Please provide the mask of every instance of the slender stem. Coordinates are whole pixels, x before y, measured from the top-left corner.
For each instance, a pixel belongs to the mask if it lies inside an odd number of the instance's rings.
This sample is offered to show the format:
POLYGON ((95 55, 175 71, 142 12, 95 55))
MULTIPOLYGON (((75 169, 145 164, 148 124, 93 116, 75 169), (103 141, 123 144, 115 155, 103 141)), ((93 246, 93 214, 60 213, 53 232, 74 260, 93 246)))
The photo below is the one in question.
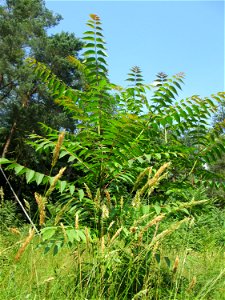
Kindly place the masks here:
POLYGON ((40 235, 40 234, 37 228, 26 211, 23 205, 16 194, 13 188, 5 174, 1 166, 0 165, 0 169, 3 175, 11 190, 16 200, 19 204, 28 220, 35 230, 38 235, 40 235))

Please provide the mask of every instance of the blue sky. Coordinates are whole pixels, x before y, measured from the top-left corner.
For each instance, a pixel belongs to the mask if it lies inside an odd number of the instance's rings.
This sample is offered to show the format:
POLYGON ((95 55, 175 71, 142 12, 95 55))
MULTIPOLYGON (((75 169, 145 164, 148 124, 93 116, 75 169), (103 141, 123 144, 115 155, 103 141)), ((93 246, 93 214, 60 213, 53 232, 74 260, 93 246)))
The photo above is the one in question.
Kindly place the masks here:
POLYGON ((185 72, 186 78, 180 97, 182 98, 197 94, 204 97, 220 91, 224 91, 224 11, 224 1, 123 1, 95 1, 89 0, 77 1, 47 0, 46 4, 47 8, 62 15, 64 19, 58 26, 50 30, 49 34, 63 31, 74 32, 77 37, 82 37, 82 33, 88 29, 86 23, 91 13, 99 15, 103 24, 104 36, 107 43, 108 53, 109 74, 111 82, 126 86, 125 80, 131 67, 137 65, 142 69, 144 78, 146 83, 151 83, 155 78, 156 73, 163 71, 171 76, 179 72, 185 72))

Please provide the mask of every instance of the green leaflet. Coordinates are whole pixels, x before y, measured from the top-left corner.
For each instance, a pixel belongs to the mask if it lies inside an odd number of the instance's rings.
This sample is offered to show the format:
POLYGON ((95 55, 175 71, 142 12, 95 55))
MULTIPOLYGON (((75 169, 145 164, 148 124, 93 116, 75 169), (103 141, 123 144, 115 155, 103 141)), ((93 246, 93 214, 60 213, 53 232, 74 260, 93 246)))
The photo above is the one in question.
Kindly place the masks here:
POLYGON ((5 158, 0 158, 0 165, 2 164, 6 164, 13 163, 11 161, 5 158))
POLYGON ((43 240, 48 240, 52 237, 53 237, 56 232, 58 229, 58 227, 56 226, 52 227, 46 227, 42 229, 41 228, 41 232, 43 240))
POLYGON ((44 174, 37 172, 35 174, 35 180, 37 184, 38 185, 42 183, 44 176, 44 174))
POLYGON ((26 179, 27 183, 31 182, 35 175, 35 171, 30 169, 29 168, 26 172, 26 179))

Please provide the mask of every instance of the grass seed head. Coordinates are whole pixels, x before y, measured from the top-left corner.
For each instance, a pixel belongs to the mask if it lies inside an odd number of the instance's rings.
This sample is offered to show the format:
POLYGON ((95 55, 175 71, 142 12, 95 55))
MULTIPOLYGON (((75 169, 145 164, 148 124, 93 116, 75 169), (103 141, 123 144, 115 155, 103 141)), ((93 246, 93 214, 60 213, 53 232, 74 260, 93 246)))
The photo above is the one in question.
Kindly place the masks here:
POLYGON ((152 172, 152 167, 148 167, 140 173, 137 178, 135 182, 132 190, 135 191, 138 186, 140 182, 141 184, 141 181, 147 173, 149 178, 152 172))
POLYGON ((98 209, 100 205, 101 196, 100 193, 100 189, 98 187, 94 200, 95 204, 98 209))
POLYGON ((54 167, 58 159, 60 150, 65 136, 65 131, 64 131, 60 133, 58 137, 58 140, 54 149, 53 154, 52 165, 51 163, 52 167, 54 167))
POLYGON ((2 203, 4 200, 4 193, 2 185, 0 188, 0 197, 2 203))
POLYGON ((136 207, 140 207, 141 203, 141 199, 140 196, 141 194, 139 190, 138 190, 135 195, 132 201, 132 206, 138 208, 136 207))
POLYGON ((53 181, 46 193, 45 196, 46 198, 49 197, 55 188, 58 181, 62 176, 64 172, 66 169, 66 167, 62 168, 61 168, 58 173, 53 179, 53 181))
POLYGON ((9 231, 14 234, 19 235, 21 235, 21 233, 18 228, 14 227, 10 227, 12 228, 9 228, 9 231))
POLYGON ((44 197, 41 195, 35 192, 35 198, 38 205, 39 215, 39 225, 41 226, 45 223, 46 213, 45 208, 47 201, 46 197, 44 197))
POLYGON ((88 227, 85 227, 85 234, 87 247, 89 248, 91 240, 90 241, 90 236, 89 232, 88 227))
POLYGON ((172 270, 173 273, 176 273, 178 268, 179 262, 179 257, 177 256, 174 262, 174 264, 172 270))
POLYGON ((106 196, 108 206, 112 205, 111 204, 111 199, 109 191, 106 189, 105 188, 104 192, 106 196))
POLYGON ((30 229, 29 232, 29 234, 22 245, 19 249, 15 257, 15 261, 19 261, 19 260, 29 244, 33 238, 35 234, 35 230, 34 229, 30 229))
POLYGON ((111 243, 118 237, 120 233, 123 229, 123 227, 120 227, 113 236, 111 240, 110 239, 110 243, 111 243))
POLYGON ((139 242, 143 240, 142 239, 144 232, 146 232, 148 229, 149 228, 153 226, 154 225, 158 224, 161 220, 165 218, 165 214, 161 214, 159 215, 154 218, 148 223, 145 225, 139 234, 138 238, 139 242))
POLYGON ((103 204, 102 207, 102 219, 106 219, 109 218, 109 210, 105 204, 103 204))
POLYGON ((172 164, 169 162, 164 164, 163 164, 157 171, 154 176, 154 177, 159 178, 159 177, 165 170, 166 169, 172 164))
POLYGON ((123 196, 121 196, 120 201, 120 208, 123 209, 124 204, 124 200, 123 196))
POLYGON ((104 236, 102 236, 101 239, 101 252, 104 253, 105 249, 105 243, 104 236))
POLYGON ((75 215, 75 229, 79 229, 79 216, 77 212, 75 215))
POLYGON ((90 199, 93 199, 93 197, 90 189, 86 183, 84 183, 84 184, 86 191, 87 194, 90 199))
POLYGON ((63 233, 64 239, 65 242, 69 241, 68 240, 65 228, 64 224, 61 222, 60 225, 61 228, 63 233))
POLYGON ((193 289, 196 284, 197 280, 196 276, 194 276, 191 281, 187 289, 187 292, 191 292, 192 289, 193 291, 193 289))

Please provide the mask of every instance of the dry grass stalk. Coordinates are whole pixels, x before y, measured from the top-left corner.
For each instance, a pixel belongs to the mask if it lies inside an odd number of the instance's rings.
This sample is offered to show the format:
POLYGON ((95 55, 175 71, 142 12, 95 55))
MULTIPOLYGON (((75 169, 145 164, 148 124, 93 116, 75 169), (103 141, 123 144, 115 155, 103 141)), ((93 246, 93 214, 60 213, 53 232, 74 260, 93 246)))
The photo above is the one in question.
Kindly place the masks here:
POLYGON ((136 190, 136 189, 143 178, 147 173, 149 178, 152 172, 152 167, 148 167, 140 173, 137 178, 134 184, 132 191, 136 190))
POLYGON ((185 218, 184 219, 173 224, 167 229, 162 232, 154 237, 149 245, 149 247, 155 246, 154 245, 155 243, 161 240, 166 236, 170 234, 176 230, 182 225, 180 224, 186 223, 191 219, 187 218, 189 217, 185 218))
POLYGON ((11 233, 18 235, 21 235, 21 233, 18 228, 14 227, 12 227, 8 229, 11 233))
POLYGON ((105 249, 105 243, 104 236, 102 236, 100 240, 101 242, 101 252, 104 253, 105 249))
POLYGON ((77 212, 75 215, 75 229, 79 229, 79 216, 77 212))
POLYGON ((63 174, 66 169, 66 167, 62 168, 61 168, 58 173, 53 179, 53 181, 48 190, 47 191, 45 196, 46 198, 49 197, 55 188, 56 184, 60 178, 61 178, 63 174))
POLYGON ((91 247, 90 246, 90 237, 89 232, 87 227, 85 227, 85 233, 87 248, 91 247))
POLYGON ((171 165, 171 162, 167 162, 169 163, 166 163, 160 167, 156 173, 155 173, 154 177, 159 178, 159 177, 165 170, 166 169, 171 165))
POLYGON ((177 256, 174 262, 172 270, 173 273, 176 273, 178 268, 179 262, 179 257, 177 256))
POLYGON ((45 208, 47 201, 46 197, 44 197, 39 194, 35 192, 35 198, 38 205, 39 215, 39 225, 42 226, 45 222, 46 213, 45 208))
POLYGON ((160 175, 169 167, 171 163, 169 162, 167 163, 166 163, 160 167, 153 177, 149 179, 145 185, 141 188, 139 192, 140 192, 140 196, 143 195, 146 190, 149 189, 148 195, 150 195, 152 191, 153 191, 155 187, 160 181, 166 177, 167 173, 166 173, 161 176, 160 175))
POLYGON ((144 227, 139 234, 138 239, 140 241, 141 241, 144 233, 145 232, 149 229, 148 228, 152 227, 154 225, 158 224, 161 220, 165 218, 166 215, 165 214, 161 214, 157 216, 144 226, 144 227))
POLYGON ((141 203, 141 199, 140 196, 141 192, 138 190, 135 195, 132 201, 132 206, 137 208, 140 207, 141 203))
POLYGON ((120 208, 123 209, 124 204, 124 200, 123 196, 121 196, 120 201, 120 208))
POLYGON ((140 194, 141 195, 143 195, 146 190, 151 187, 155 187, 159 180, 157 178, 153 177, 154 178, 149 179, 145 185, 138 191, 140 194))
POLYGON ((111 243, 118 237, 120 233, 123 229, 123 227, 120 227, 113 236, 111 240, 110 239, 110 243, 111 243))
POLYGON ((194 276, 191 281, 187 289, 187 292, 191 292, 191 291, 194 287, 196 284, 197 280, 196 276, 194 276))
POLYGON ((52 167, 54 167, 58 159, 60 150, 65 136, 65 131, 64 131, 60 133, 58 137, 58 140, 55 147, 53 152, 53 156, 52 163, 51 162, 52 167))
POLYGON ((144 299, 148 299, 146 298, 147 296, 149 291, 148 287, 147 289, 144 289, 140 291, 136 294, 134 296, 132 299, 133 300, 144 299))
POLYGON ((86 183, 84 183, 84 184, 86 191, 87 194, 90 199, 93 199, 93 197, 90 189, 86 183))
POLYGON ((60 226, 62 230, 65 242, 69 241, 68 240, 65 228, 64 224, 63 224, 61 221, 60 226))
POLYGON ((109 216, 109 210, 105 204, 103 204, 102 207, 102 219, 107 219, 109 216))
POLYGON ((109 230, 113 225, 115 222, 116 221, 112 221, 109 225, 107 229, 108 232, 109 230))
POLYGON ((18 251, 15 257, 15 260, 18 261, 19 261, 19 260, 27 247, 33 238, 35 233, 35 230, 34 229, 30 229, 29 231, 29 235, 28 236, 18 251))
POLYGON ((152 250, 152 257, 155 257, 155 255, 158 249, 159 245, 159 241, 157 242, 156 242, 152 250))
POLYGON ((4 200, 4 193, 2 185, 0 188, 0 197, 2 203, 4 200))
POLYGON ((148 218, 154 214, 154 212, 150 212, 152 213, 145 214, 134 221, 133 226, 137 226, 141 223, 147 218, 148 218))
POLYGON ((109 192, 106 188, 104 191, 104 192, 106 196, 108 207, 110 207, 111 203, 111 197, 109 192))
POLYGON ((98 187, 94 200, 95 204, 98 209, 100 205, 101 194, 100 196, 100 190, 98 187))

